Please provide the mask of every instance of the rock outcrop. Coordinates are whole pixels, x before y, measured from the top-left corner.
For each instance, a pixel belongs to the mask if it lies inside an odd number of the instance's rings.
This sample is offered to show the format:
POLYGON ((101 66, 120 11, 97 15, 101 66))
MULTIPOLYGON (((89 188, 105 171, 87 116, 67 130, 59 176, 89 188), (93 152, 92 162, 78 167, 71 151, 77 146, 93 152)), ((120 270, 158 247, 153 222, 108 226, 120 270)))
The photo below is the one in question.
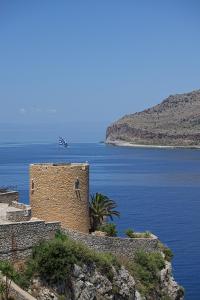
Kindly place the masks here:
POLYGON ((157 300, 162 299, 179 300, 183 299, 183 294, 181 288, 174 280, 171 273, 171 264, 166 261, 166 267, 160 272, 160 283, 159 290, 154 292, 153 299, 150 295, 148 298, 142 296, 137 289, 135 280, 123 266, 117 271, 113 266, 112 271, 114 275, 112 280, 108 278, 97 270, 95 264, 89 266, 85 265, 82 266, 74 265, 74 270, 67 288, 62 286, 53 288, 50 288, 38 279, 33 280, 33 283, 29 291, 37 300, 50 300, 48 299, 57 300, 61 299, 64 300, 127 300, 147 300, 145 299, 157 300), (58 296, 58 288, 59 290, 59 294, 63 294, 63 296, 58 296), (166 298, 162 298, 161 295, 166 295, 166 298))
POLYGON ((121 145, 129 143, 134 145, 177 146, 200 147, 200 89, 192 92, 183 94, 172 95, 159 104, 143 111, 125 116, 108 127, 106 134, 106 143, 121 145))
POLYGON ((169 296, 170 299, 182 299, 183 297, 183 290, 177 283, 172 275, 172 266, 170 262, 166 261, 165 262, 165 268, 160 272, 161 288, 164 293, 169 296))
POLYGON ((55 289, 49 288, 38 280, 34 280, 33 284, 30 291, 32 294, 36 293, 35 295, 38 300, 58 300, 59 298, 57 295, 56 291, 59 288, 59 294, 63 292, 63 299, 70 300, 72 299, 77 300, 93 300, 97 299, 101 300, 105 299, 106 300, 115 299, 124 300, 122 299, 138 300, 142 299, 140 295, 136 290, 135 283, 134 279, 124 267, 116 271, 114 267, 112 269, 114 276, 112 279, 112 283, 106 276, 101 274, 96 268, 95 265, 90 266, 84 265, 81 267, 75 264, 73 274, 70 279, 70 284, 68 284, 68 288, 65 287, 55 287, 55 289))

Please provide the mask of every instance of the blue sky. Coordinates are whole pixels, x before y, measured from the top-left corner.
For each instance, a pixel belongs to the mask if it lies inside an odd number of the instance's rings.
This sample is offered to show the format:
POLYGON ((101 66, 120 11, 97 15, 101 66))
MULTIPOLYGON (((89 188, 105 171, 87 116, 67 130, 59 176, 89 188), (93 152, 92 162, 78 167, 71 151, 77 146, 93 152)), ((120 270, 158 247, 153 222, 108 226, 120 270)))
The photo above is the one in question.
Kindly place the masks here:
POLYGON ((181 0, 166 1, 104 0, 74 0, 44 1, 0 0, 0 97, 1 107, 0 130, 0 141, 24 140, 56 141, 58 135, 66 136, 72 142, 89 142, 98 141, 104 139, 106 126, 125 114, 136 112, 158 103, 170 94, 185 92, 200 88, 200 38, 200 5, 198 0, 185 1, 181 0))

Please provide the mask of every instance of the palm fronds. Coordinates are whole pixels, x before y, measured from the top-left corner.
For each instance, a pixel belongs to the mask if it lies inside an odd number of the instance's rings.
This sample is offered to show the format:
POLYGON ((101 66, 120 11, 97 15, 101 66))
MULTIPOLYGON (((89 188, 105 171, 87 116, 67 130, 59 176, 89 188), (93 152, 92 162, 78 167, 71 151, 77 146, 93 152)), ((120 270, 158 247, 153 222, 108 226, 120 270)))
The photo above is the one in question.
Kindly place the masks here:
POLYGON ((91 195, 90 208, 90 214, 91 220, 92 230, 96 230, 99 226, 101 226, 106 217, 109 217, 112 221, 114 216, 120 217, 120 213, 116 210, 115 209, 117 206, 115 202, 104 195, 99 193, 95 193, 97 194, 91 195))

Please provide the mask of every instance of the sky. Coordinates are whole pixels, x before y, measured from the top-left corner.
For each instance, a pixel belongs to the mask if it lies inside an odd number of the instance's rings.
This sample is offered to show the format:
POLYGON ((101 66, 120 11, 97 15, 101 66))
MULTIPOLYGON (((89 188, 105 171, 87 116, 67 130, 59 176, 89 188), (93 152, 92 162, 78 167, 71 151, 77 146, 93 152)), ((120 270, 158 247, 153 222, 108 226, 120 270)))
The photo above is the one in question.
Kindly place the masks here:
POLYGON ((126 114, 137 112, 156 104, 171 94, 187 92, 200 88, 200 2, 196 0, 173 0, 163 1, 157 0, 64 0, 54 1, 0 0, 0 142, 25 141, 45 141, 56 142, 59 135, 66 137, 71 142, 97 142, 105 138, 106 127, 114 121, 126 114))

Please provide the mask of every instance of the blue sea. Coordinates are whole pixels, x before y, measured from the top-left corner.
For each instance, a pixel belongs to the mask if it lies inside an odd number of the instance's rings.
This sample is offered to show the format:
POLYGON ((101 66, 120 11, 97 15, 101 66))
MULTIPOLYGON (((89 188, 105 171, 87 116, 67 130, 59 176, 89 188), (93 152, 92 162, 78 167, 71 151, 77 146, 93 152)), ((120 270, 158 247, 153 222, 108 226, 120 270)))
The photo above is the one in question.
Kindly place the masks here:
POLYGON ((117 202, 118 209, 121 213, 121 219, 115 219, 120 236, 128 228, 132 228, 137 231, 149 230, 156 235, 173 250, 175 256, 173 262, 175 279, 186 288, 186 300, 200 300, 200 294, 200 171, 200 150, 184 149, 155 149, 107 146, 103 144, 71 144, 68 149, 60 148, 55 144, 0 144, 0 186, 16 186, 20 193, 21 201, 28 203, 29 199, 28 193, 29 183, 29 164, 39 162, 83 162, 88 161, 90 165, 90 193, 99 192, 104 193, 117 202))

